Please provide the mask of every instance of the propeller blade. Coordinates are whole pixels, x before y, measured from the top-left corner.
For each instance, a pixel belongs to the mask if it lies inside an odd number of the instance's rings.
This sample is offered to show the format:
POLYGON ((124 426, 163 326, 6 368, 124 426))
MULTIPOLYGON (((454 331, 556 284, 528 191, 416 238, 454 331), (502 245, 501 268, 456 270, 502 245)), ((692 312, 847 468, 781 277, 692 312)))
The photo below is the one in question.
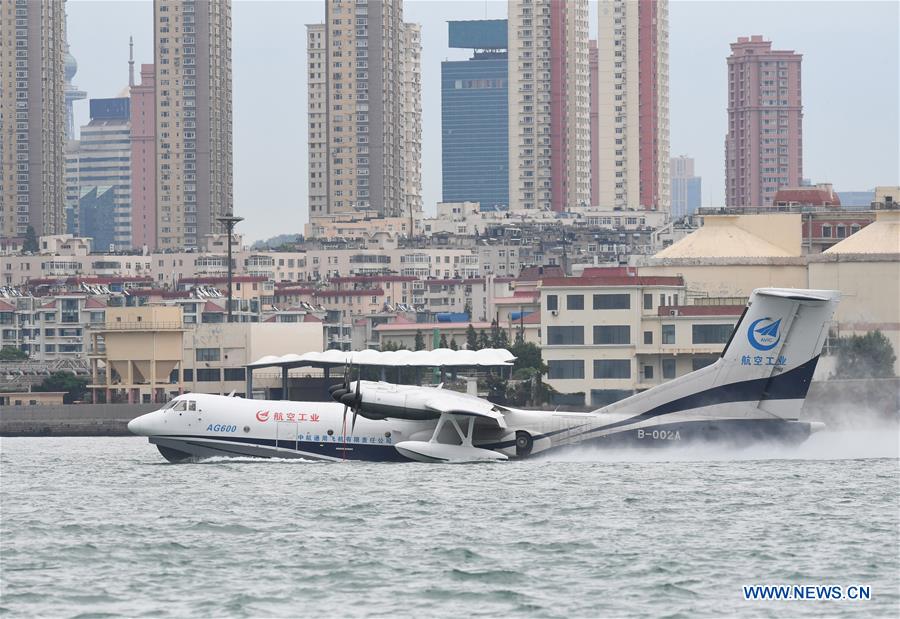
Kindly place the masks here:
POLYGON ((356 386, 356 391, 354 400, 355 402, 354 407, 354 411, 360 407, 362 402, 361 399, 361 380, 358 378, 356 386))
POLYGON ((358 414, 357 410, 354 410, 352 415, 351 428, 351 435, 353 435, 355 429, 355 425, 357 418, 358 414))

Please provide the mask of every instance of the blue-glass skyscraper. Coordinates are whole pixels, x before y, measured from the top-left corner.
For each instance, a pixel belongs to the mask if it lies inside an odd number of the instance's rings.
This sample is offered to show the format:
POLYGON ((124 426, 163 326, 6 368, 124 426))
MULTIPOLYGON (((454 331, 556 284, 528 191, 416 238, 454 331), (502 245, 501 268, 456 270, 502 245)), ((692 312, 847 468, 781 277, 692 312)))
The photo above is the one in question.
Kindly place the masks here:
POLYGON ((442 194, 444 202, 478 201, 483 210, 508 207, 509 199, 507 20, 502 20, 449 21, 449 47, 473 49, 473 57, 464 61, 447 61, 442 63, 442 194))

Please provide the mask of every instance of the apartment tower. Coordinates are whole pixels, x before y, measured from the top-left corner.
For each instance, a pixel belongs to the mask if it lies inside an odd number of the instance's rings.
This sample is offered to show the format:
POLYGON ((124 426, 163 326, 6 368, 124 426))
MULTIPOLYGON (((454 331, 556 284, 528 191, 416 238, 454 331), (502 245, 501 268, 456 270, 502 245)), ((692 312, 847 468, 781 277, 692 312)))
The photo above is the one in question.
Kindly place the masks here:
POLYGON ((421 182, 421 45, 419 24, 403 23, 402 0, 326 0, 326 23, 307 25, 309 140, 309 212, 310 222, 375 217, 418 217, 422 209, 421 182))
POLYGON ((668 211, 670 207, 669 156, 669 115, 668 0, 599 0, 597 85, 590 94, 597 99, 597 140, 593 145, 592 159, 596 162, 598 206, 668 211))
POLYGON ((791 50, 772 50, 771 42, 758 35, 740 38, 731 45, 732 54, 728 57, 728 131, 725 144, 726 156, 726 205, 734 207, 771 206, 778 187, 796 187, 803 184, 802 145, 801 55, 791 50))
POLYGON ((3 0, 0 4, 0 236, 13 237, 26 235, 30 226, 37 236, 63 233, 65 229, 64 205, 66 124, 65 72, 65 22, 64 3, 56 0, 3 0))
POLYGON ((509 111, 509 209, 537 209, 562 211, 569 207, 586 204, 590 199, 589 73, 588 52, 588 0, 510 0, 508 11, 509 111))
POLYGON ((232 159, 232 119, 231 0, 154 0, 155 33, 156 193, 156 247, 161 250, 184 248, 197 248, 205 235, 225 230, 216 219, 233 213, 232 159))

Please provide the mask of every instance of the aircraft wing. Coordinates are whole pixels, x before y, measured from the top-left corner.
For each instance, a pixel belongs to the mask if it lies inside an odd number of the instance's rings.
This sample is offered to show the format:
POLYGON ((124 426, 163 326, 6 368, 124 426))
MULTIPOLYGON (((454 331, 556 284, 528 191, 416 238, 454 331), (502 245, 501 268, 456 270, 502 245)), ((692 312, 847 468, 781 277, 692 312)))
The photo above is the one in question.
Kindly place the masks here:
POLYGON ((432 397, 425 402, 425 408, 434 412, 475 417, 492 421, 500 428, 507 428, 503 413, 498 410, 494 405, 483 399, 459 395, 444 391, 439 397, 432 397))

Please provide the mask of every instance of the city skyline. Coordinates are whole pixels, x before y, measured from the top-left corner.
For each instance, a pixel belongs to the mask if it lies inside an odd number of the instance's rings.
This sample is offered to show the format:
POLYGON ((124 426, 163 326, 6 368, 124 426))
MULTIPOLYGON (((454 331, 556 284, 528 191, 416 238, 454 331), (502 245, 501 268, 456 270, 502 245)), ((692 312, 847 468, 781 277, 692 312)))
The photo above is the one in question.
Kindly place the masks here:
MULTIPOLYGON (((832 182, 839 191, 868 189, 877 184, 896 184, 897 148, 896 82, 883 87, 881 76, 897 74, 896 5, 878 3, 780 3, 776 12, 774 3, 670 3, 671 105, 671 151, 695 157, 698 176, 704 177, 704 206, 724 204, 724 155, 722 145, 726 130, 727 58, 729 42, 755 33, 804 55, 804 176, 815 182, 832 182), (697 27, 703 27, 705 36, 697 36, 697 27)), ((304 25, 324 20, 324 3, 317 1, 292 3, 234 3, 235 212, 249 219, 240 228, 249 240, 302 230, 308 211, 306 184, 306 82, 304 25)), ((127 36, 134 34, 137 65, 152 60, 152 6, 150 2, 104 3, 87 0, 68 1, 70 49, 80 65, 74 82, 92 98, 113 97, 127 82, 127 36), (102 17, 107 26, 100 36, 88 26, 102 17)), ((422 24, 423 138, 423 202, 428 213, 441 198, 440 60, 467 58, 467 51, 447 48, 446 21, 457 19, 505 19, 507 2, 420 2, 406 0, 403 19, 422 24)), ((86 103, 76 102, 76 126, 86 123, 86 103)), ((596 36, 597 6, 590 2, 590 36, 596 36)))

